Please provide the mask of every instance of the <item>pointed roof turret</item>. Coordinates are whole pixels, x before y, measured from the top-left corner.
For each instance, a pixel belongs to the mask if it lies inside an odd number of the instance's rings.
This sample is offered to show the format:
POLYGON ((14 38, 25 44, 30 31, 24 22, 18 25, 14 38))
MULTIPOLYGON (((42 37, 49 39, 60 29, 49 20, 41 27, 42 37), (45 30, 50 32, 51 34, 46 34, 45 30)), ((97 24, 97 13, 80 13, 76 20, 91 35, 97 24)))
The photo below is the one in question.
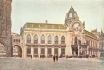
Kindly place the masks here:
POLYGON ((70 23, 75 20, 79 20, 79 18, 76 12, 76 10, 75 12, 72 6, 71 7, 69 11, 66 15, 65 20, 65 26, 69 26, 70 23))

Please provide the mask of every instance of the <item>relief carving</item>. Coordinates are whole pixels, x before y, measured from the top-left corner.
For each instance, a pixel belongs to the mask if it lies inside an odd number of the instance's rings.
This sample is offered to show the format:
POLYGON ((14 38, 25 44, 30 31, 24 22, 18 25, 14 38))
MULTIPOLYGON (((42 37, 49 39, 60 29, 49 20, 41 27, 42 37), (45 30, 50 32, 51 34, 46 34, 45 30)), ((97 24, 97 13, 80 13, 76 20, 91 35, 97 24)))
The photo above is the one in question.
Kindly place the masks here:
POLYGON ((2 37, 6 37, 6 32, 7 31, 3 30, 1 35, 2 37))

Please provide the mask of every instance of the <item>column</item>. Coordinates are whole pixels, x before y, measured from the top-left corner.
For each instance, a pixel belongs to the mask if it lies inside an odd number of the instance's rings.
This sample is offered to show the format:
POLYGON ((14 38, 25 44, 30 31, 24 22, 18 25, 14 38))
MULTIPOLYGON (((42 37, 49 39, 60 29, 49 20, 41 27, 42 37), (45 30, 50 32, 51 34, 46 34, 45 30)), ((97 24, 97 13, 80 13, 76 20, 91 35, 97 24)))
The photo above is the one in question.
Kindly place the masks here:
POLYGON ((40 51, 41 53, 41 49, 39 45, 38 48, 38 55, 40 59, 40 53, 41 55, 40 51))
POLYGON ((31 35, 31 44, 35 43, 34 42, 34 37, 32 33, 31 35))
POLYGON ((28 57, 27 56, 27 52, 25 51, 27 51, 27 47, 25 46, 24 45, 23 52, 22 53, 24 58, 28 57))
POLYGON ((48 44, 47 39, 48 41, 48 36, 46 34, 45 37, 45 44, 48 44))
POLYGON ((72 40, 72 33, 71 32, 67 33, 65 40, 66 44, 65 56, 66 55, 71 56, 72 54, 71 42, 72 40))
POLYGON ((59 37, 58 44, 61 44, 61 36, 59 34, 58 39, 59 37))
POLYGON ((87 56, 89 53, 89 45, 87 45, 87 56))
POLYGON ((42 43, 39 41, 41 41, 40 38, 41 40, 41 35, 38 35, 38 44, 42 43))
POLYGON ((54 47, 52 45, 52 55, 54 55, 54 47))
POLYGON ((80 52, 79 48, 80 46, 78 44, 78 55, 79 57, 79 52, 80 52))
POLYGON ((47 46, 45 46, 45 55, 47 58, 47 46))

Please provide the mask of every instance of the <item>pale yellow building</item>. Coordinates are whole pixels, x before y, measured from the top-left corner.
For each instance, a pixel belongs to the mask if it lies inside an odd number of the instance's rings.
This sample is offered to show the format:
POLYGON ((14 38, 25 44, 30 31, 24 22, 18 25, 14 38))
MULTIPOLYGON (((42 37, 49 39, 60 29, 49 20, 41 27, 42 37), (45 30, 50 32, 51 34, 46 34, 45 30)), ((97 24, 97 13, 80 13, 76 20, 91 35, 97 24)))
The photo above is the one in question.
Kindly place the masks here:
POLYGON ((32 55, 33 59, 35 57, 51 57, 53 55, 64 56, 68 55, 69 56, 77 56, 84 55, 82 56, 89 55, 91 56, 94 55, 99 57, 100 56, 99 49, 99 32, 98 34, 97 30, 94 30, 90 32, 86 30, 85 29, 85 22, 82 23, 79 19, 78 15, 77 14, 72 7, 71 7, 69 11, 66 15, 65 19, 65 23, 63 24, 56 24, 48 23, 47 19, 45 23, 35 23, 27 22, 21 29, 20 35, 22 36, 23 40, 23 45, 21 45, 22 51, 21 50, 22 54, 21 53, 22 57, 26 58, 27 57, 31 57, 32 55))

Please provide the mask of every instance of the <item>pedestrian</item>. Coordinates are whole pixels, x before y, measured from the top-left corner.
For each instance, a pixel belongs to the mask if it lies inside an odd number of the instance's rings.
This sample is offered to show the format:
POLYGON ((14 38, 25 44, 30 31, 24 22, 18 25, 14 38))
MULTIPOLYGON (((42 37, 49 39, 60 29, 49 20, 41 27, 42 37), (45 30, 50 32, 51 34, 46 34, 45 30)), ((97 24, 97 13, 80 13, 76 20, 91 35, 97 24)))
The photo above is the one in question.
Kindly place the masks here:
POLYGON ((58 61, 58 55, 56 55, 56 61, 58 61))
POLYGON ((53 62, 55 62, 55 56, 53 54, 53 62))

